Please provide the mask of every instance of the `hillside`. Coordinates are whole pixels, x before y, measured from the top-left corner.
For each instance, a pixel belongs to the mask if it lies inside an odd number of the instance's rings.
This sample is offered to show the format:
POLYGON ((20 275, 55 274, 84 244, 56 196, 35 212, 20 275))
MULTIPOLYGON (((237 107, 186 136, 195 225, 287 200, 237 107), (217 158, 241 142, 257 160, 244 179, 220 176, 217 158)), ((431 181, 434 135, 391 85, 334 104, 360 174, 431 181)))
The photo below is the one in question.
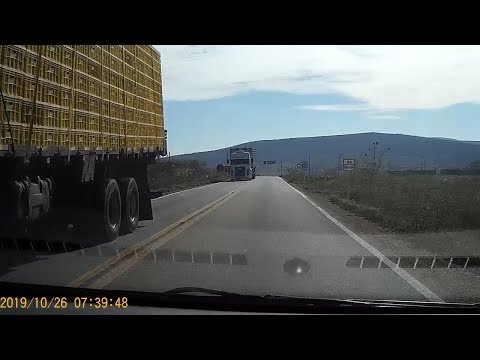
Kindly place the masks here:
MULTIPOLYGON (((282 161, 284 168, 290 167, 303 160, 307 160, 310 154, 312 172, 320 171, 337 167, 339 153, 345 158, 354 158, 358 161, 364 161, 368 149, 375 140, 379 142, 378 150, 390 148, 385 154, 384 162, 390 169, 421 168, 463 168, 468 166, 471 162, 480 158, 480 147, 477 142, 470 142, 439 138, 430 138, 398 134, 372 133, 362 133, 358 134, 267 140, 256 141, 232 146, 252 146, 256 148, 257 158, 257 163, 261 169, 264 160, 271 160, 282 161)), ((228 147, 218 150, 173 156, 172 159, 181 160, 196 160, 213 169, 220 163, 225 164, 228 147)))

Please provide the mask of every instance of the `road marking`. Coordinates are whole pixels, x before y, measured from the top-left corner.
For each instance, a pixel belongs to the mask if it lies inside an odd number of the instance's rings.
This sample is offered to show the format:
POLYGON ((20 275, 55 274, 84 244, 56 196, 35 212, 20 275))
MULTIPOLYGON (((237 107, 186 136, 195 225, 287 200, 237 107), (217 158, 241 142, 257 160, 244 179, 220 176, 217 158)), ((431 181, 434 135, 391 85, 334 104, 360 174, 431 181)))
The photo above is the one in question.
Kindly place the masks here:
POLYGON ((354 240, 383 262, 400 276, 400 277, 424 296, 431 301, 443 303, 445 302, 444 300, 403 269, 399 267, 378 250, 348 228, 332 216, 325 210, 319 206, 300 191, 291 185, 283 179, 284 183, 295 191, 331 221, 346 233, 354 240))
POLYGON ((90 282, 94 281, 91 287, 96 286, 100 288, 104 287, 148 254, 149 251, 154 250, 185 230, 187 228, 227 201, 248 184, 246 184, 231 191, 220 198, 196 211, 186 216, 144 240, 134 247, 126 249, 119 253, 117 257, 111 257, 101 264, 83 274, 68 284, 71 287, 80 287, 84 286, 90 282))

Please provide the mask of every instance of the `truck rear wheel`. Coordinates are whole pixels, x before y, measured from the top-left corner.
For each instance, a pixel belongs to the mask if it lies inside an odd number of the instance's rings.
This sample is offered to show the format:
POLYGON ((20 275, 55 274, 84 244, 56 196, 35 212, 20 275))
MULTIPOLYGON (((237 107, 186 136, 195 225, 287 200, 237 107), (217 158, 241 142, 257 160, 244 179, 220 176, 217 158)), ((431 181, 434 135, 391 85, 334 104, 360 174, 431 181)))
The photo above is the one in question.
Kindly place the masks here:
POLYGON ((138 187, 136 182, 134 178, 124 178, 119 180, 119 186, 121 197, 122 204, 121 209, 122 207, 121 225, 120 230, 122 234, 133 233, 137 227, 139 219, 139 196, 138 187))
POLYGON ((121 223, 121 207, 122 203, 121 198, 119 187, 115 179, 108 179, 106 183, 104 195, 103 210, 103 217, 100 226, 107 241, 112 241, 116 239, 119 234, 121 223))

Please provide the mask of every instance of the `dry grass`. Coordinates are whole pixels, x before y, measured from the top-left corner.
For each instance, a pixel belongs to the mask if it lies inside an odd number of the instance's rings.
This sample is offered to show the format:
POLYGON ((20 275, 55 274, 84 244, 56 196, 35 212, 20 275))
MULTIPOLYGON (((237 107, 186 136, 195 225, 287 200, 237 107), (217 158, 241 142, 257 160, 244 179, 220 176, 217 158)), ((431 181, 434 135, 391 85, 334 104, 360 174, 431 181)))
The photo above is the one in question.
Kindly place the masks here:
POLYGON ((300 185, 306 190, 320 192, 329 196, 332 202, 347 210, 361 215, 383 226, 399 232, 413 232, 474 229, 480 228, 480 177, 474 176, 423 176, 419 175, 405 176, 397 176, 380 173, 376 174, 366 171, 358 171, 329 179, 314 176, 303 183, 303 179, 295 175, 286 175, 286 180, 300 185))
POLYGON ((209 169, 199 164, 198 161, 177 161, 173 162, 164 161, 148 166, 148 176, 151 192, 159 193, 163 193, 186 189, 212 183, 224 181, 228 179, 228 174, 224 173, 220 173, 215 170, 209 169))

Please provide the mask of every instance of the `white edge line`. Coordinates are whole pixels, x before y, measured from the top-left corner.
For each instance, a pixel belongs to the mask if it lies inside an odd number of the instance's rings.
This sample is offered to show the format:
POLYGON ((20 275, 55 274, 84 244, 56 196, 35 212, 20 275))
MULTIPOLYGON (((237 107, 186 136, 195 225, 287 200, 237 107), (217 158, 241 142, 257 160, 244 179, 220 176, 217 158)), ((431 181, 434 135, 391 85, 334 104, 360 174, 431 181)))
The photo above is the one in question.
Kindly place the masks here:
POLYGON ((421 294, 431 301, 445 303, 444 300, 403 269, 397 266, 378 250, 371 245, 341 223, 322 208, 316 204, 304 194, 282 179, 284 182, 306 200, 320 212, 362 246, 382 261, 395 272, 405 281, 421 294))

